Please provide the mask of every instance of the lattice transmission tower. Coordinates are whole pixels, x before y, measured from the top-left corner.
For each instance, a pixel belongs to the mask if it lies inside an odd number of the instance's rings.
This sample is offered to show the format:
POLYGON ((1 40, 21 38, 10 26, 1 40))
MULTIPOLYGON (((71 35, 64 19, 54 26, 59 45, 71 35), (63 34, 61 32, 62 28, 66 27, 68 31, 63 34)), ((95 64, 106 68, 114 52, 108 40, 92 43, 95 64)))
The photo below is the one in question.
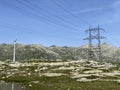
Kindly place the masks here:
POLYGON ((83 40, 88 40, 89 41, 88 50, 88 60, 90 60, 97 59, 102 61, 102 57, 101 44, 101 39, 104 39, 106 37, 101 36, 101 31, 105 30, 104 29, 99 27, 99 25, 95 28, 93 28, 89 27, 89 29, 85 31, 85 32, 89 34, 89 36, 83 40), (93 45, 93 41, 96 40, 97 40, 97 45, 93 45), (97 54, 97 58, 95 58, 95 54, 97 54))

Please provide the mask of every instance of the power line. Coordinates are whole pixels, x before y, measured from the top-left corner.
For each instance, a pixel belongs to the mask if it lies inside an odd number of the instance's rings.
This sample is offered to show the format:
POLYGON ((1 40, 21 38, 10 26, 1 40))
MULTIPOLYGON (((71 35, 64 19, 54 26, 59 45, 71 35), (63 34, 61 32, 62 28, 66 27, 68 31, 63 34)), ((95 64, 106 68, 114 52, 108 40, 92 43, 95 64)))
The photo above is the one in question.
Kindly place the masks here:
MULTIPOLYGON (((39 14, 33 11, 35 10, 32 10, 28 9, 31 11, 25 10, 25 7, 27 6, 23 5, 24 6, 24 10, 21 6, 21 5, 18 1, 17 4, 11 3, 9 3, 5 1, 1 2, 5 5, 6 5, 10 8, 14 9, 20 13, 21 13, 26 16, 32 17, 32 19, 38 20, 43 23, 52 24, 57 26, 61 26, 65 28, 69 31, 75 32, 75 28, 71 27, 72 26, 64 25, 65 24, 61 25, 56 23, 51 19, 50 18, 40 14, 38 15, 39 14), (40 21, 42 20, 46 21, 44 22, 40 21), (20 5, 18 5, 19 3, 20 5), (37 18, 36 19, 36 17, 37 17, 37 18), (71 30, 68 30, 69 29, 71 30)), ((18 0, 16 0, 16 1, 17 1, 18 0)))
MULTIPOLYGON (((7 28, 11 30, 18 31, 22 31, 20 32, 24 31, 24 33, 27 32, 25 33, 30 33, 30 34, 34 32, 34 33, 38 34, 42 32, 40 32, 35 30, 34 31, 30 28, 29 28, 22 26, 17 26, 19 25, 9 23, 2 21, 0 21, 1 22, 0 25, 1 26, 2 26, 1 23, 4 24, 4 28, 7 28)), ((62 38, 62 37, 55 34, 55 35, 50 36, 53 37, 57 37, 55 38, 59 37, 62 38)), ((78 38, 74 37, 75 38, 71 37, 73 38, 67 37, 65 38, 68 39, 76 39, 74 40, 78 39, 78 38)), ((79 35, 79 33, 76 33, 76 36, 78 37, 79 35)), ((1 30, 4 31, 3 27, 1 30)), ((1 28, 2 27, 0 27, 0 28, 1 28)), ((82 35, 82 34, 81 33, 81 35, 82 35)))
MULTIPOLYGON (((57 26, 63 26, 64 28, 67 28, 65 30, 67 29, 67 31, 71 32, 78 33, 78 31, 77 32, 75 28, 64 25, 60 25, 60 24, 54 23, 51 20, 50 18, 45 18, 45 17, 43 17, 44 15, 38 15, 39 14, 33 13, 34 10, 30 11, 29 10, 25 10, 25 8, 22 8, 21 4, 19 3, 19 5, 18 4, 18 2, 15 5, 14 3, 9 3, 4 1, 4 3, 2 4, 7 5, 8 7, 16 10, 24 15, 26 15, 31 17, 36 20, 42 21, 40 19, 46 20, 47 21, 47 23, 53 24, 57 26), (70 30, 68 30, 69 28, 70 30), (38 18, 35 18, 38 17, 38 18), (45 18, 45 19, 42 18, 45 18), (51 22, 52 22, 52 23, 51 22)), ((26 31, 26 29, 29 31, 31 30, 28 30, 28 28, 24 28, 22 27, 23 30, 26 31), (25 29, 25 30, 24 30, 25 29)), ((19 28, 19 26, 16 26, 11 24, 11 26, 13 26, 13 27, 18 27, 17 29, 19 28)), ((25 5, 23 5, 25 7, 25 5)), ((81 29, 84 28, 83 27, 81 29)), ((46 23, 46 22, 43 22, 46 23)), ((28 8, 28 7, 27 7, 28 8)), ((21 27, 20 27, 21 28, 21 27)))
MULTIPOLYGON (((0 22, 2 22, 0 23, 0 26, 2 26, 5 25, 4 28, 7 28, 10 29, 11 28, 11 30, 21 30, 25 32, 34 33, 31 30, 33 30, 34 29, 27 28, 23 26, 18 26, 19 25, 11 24, 11 23, 8 23, 3 21, 0 21, 0 22), (1 23, 3 23, 1 24, 1 23), (4 24, 2 25, 2 24, 4 24), (12 27, 12 28, 11 27, 12 27)), ((41 33, 37 31, 33 31, 37 33, 41 33)))
MULTIPOLYGON (((58 0, 54 1, 56 0, 51 0, 52 2, 56 4, 59 8, 63 9, 64 11, 72 16, 78 20, 79 20, 81 19, 79 17, 75 15, 71 12, 65 8, 60 4, 56 1, 58 0)), ((82 21, 86 23, 88 24, 86 25, 89 25, 88 21, 86 21, 82 19, 80 20, 82 21)))
MULTIPOLYGON (((48 14, 47 11, 43 10, 42 9, 41 7, 40 9, 40 5, 37 4, 28 0, 25 0, 26 3, 30 5, 30 6, 34 8, 34 10, 38 10, 39 13, 41 9, 42 11, 44 12, 44 16, 45 15, 48 14)), ((50 16, 52 16, 57 19, 60 20, 60 21, 65 23, 65 22, 70 24, 72 26, 76 27, 76 25, 72 22, 68 21, 65 19, 57 15, 49 13, 49 15, 50 16)), ((48 16, 48 15, 47 15, 47 16, 48 16)))
POLYGON ((26 7, 33 12, 35 12, 31 14, 35 14, 33 15, 38 16, 40 19, 41 17, 48 21, 48 23, 50 23, 54 24, 58 26, 62 26, 66 28, 72 29, 71 32, 74 28, 74 33, 76 29, 70 25, 69 26, 64 24, 62 25, 58 24, 53 21, 54 19, 49 17, 49 16, 44 14, 39 11, 38 10, 39 13, 36 12, 34 7, 31 7, 31 5, 25 2, 24 2, 17 0, 16 1, 22 4, 22 6, 23 4, 25 8, 26 7))

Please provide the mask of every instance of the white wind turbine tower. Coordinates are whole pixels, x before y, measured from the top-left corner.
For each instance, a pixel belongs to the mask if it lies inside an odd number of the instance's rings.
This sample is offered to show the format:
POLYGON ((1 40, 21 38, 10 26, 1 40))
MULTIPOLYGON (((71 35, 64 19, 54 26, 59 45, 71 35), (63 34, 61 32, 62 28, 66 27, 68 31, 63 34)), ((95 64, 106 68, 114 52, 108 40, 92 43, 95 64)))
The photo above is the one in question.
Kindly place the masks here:
POLYGON ((13 56, 13 63, 15 63, 15 60, 16 56, 15 58, 16 54, 16 44, 17 40, 18 39, 14 40, 14 45, 13 56))

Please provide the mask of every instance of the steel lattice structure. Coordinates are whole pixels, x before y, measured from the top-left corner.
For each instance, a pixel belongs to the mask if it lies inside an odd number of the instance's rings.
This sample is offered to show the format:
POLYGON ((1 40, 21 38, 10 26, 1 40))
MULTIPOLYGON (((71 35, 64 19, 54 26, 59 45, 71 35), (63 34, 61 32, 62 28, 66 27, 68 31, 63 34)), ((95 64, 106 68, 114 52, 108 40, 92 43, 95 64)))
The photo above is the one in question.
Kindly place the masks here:
POLYGON ((101 47, 101 39, 104 39, 106 37, 101 36, 101 31, 105 30, 104 29, 99 27, 99 25, 95 28, 93 28, 89 27, 89 29, 85 31, 85 32, 89 34, 89 36, 83 40, 88 40, 89 41, 88 50, 88 60, 96 59, 95 58, 95 52, 97 55, 99 60, 102 60, 102 56, 101 47), (93 40, 97 40, 97 45, 98 46, 94 47, 93 42, 93 40))

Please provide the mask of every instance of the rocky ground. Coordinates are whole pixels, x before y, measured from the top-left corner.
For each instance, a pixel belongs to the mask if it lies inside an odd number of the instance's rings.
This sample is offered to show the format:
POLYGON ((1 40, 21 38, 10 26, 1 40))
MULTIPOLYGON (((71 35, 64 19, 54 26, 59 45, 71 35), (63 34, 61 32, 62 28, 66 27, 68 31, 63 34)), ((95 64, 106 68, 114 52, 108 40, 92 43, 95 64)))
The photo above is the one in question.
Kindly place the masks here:
POLYGON ((49 90, 47 89, 56 90, 119 90, 120 88, 120 84, 119 86, 120 80, 120 69, 119 65, 108 63, 103 63, 94 61, 82 60, 79 60, 75 61, 68 61, 64 62, 60 61, 54 61, 48 62, 50 61, 28 62, 21 62, 23 63, 18 62, 14 63, 6 62, 0 62, 0 80, 7 82, 13 82, 22 84, 24 89, 31 90, 49 90))

